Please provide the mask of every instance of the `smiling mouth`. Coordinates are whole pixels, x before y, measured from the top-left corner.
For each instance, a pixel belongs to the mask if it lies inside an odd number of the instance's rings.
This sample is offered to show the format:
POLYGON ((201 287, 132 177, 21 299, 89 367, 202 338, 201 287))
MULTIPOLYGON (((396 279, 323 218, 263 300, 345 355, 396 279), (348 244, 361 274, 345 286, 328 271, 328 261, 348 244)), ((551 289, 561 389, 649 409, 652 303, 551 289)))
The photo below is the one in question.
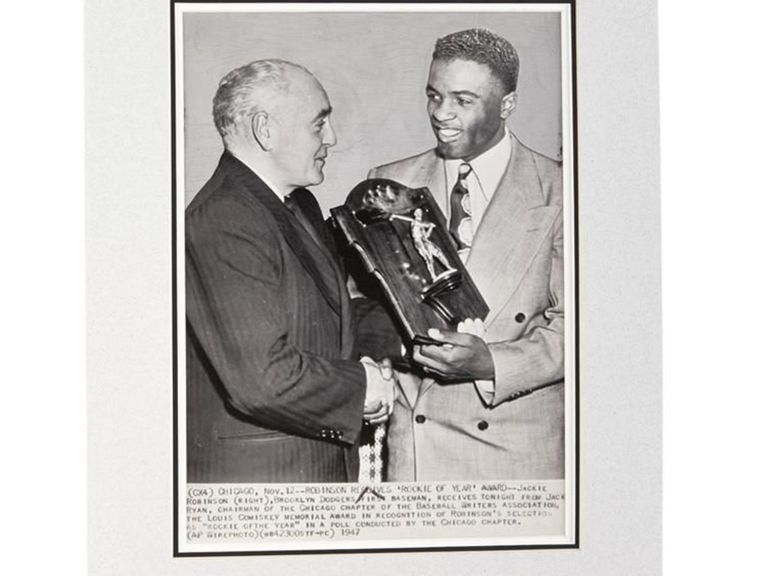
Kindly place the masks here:
POLYGON ((443 143, 449 143, 454 141, 458 139, 461 133, 459 129, 433 126, 433 129, 439 141, 443 143))

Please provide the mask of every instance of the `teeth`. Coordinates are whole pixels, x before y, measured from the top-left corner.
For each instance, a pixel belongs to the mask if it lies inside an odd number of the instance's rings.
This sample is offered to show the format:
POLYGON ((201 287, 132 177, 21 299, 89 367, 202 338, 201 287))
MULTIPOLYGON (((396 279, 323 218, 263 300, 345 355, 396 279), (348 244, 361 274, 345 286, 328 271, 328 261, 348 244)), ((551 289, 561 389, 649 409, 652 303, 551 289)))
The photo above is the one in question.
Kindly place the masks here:
POLYGON ((460 134, 460 130, 447 128, 438 129, 438 137, 442 140, 450 140, 456 138, 460 134))

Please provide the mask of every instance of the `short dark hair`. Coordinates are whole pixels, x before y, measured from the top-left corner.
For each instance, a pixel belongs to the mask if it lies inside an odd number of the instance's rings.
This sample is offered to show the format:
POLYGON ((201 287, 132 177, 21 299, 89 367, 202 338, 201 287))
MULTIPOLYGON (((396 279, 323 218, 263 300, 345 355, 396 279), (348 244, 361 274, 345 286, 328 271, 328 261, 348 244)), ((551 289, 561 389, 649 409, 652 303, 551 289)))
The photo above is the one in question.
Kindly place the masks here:
POLYGON ((506 93, 516 91, 519 69, 519 58, 515 49, 509 41, 487 29, 474 28, 451 33, 437 40, 432 56, 433 60, 448 60, 463 59, 487 65, 502 85, 506 93))

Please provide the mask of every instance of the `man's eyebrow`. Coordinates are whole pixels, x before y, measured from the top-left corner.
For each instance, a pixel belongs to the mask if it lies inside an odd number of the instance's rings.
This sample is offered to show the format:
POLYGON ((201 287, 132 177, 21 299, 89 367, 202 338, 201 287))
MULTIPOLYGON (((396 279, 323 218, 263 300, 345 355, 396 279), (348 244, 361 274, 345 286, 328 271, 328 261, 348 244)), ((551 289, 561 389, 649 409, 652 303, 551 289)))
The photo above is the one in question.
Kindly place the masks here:
MULTIPOLYGON (((453 91, 448 92, 454 96, 468 96, 476 98, 481 98, 478 94, 472 91, 468 90, 457 90, 453 91)), ((439 91, 429 84, 428 84, 425 91, 430 92, 439 93, 439 91)))
POLYGON ((332 106, 327 106, 329 107, 324 108, 314 117, 312 121, 313 123, 330 115, 332 111, 332 106))
POLYGON ((449 93, 455 96, 468 96, 476 98, 477 98, 481 97, 476 93, 472 91, 468 90, 459 90, 455 91, 452 91, 449 93))

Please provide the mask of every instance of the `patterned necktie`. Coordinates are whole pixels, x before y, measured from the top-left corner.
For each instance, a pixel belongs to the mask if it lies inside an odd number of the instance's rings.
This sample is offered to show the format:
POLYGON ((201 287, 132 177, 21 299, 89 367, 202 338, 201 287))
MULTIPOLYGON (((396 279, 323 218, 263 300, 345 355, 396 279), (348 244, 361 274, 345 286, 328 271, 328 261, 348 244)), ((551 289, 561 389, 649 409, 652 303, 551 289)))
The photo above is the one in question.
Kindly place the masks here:
POLYGON ((471 202, 466 180, 473 168, 467 163, 462 163, 459 167, 458 178, 451 192, 450 201, 450 209, 451 213, 449 227, 449 232, 456 242, 458 251, 460 256, 465 257, 472 245, 473 231, 471 215, 471 202))

